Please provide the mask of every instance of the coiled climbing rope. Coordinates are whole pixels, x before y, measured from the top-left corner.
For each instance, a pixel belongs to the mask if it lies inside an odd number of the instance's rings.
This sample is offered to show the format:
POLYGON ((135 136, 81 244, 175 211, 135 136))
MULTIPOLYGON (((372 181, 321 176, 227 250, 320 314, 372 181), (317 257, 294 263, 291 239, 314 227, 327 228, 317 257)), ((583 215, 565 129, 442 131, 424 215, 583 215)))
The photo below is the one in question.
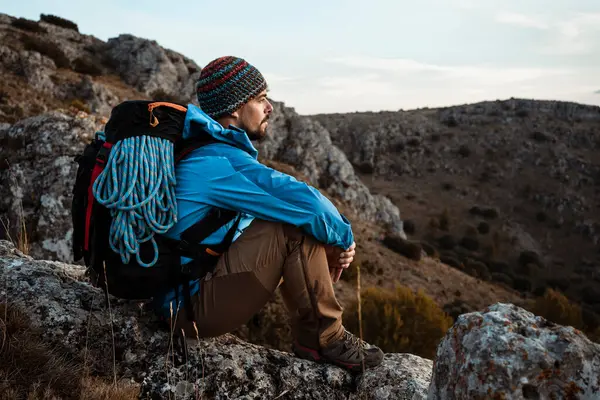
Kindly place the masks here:
POLYGON ((138 264, 145 267, 152 267, 158 261, 158 250, 154 235, 164 233, 177 222, 177 205, 175 197, 175 175, 173 158, 174 148, 173 143, 165 139, 147 136, 136 136, 119 141, 112 148, 105 168, 95 181, 93 187, 93 194, 98 202, 109 209, 112 217, 109 238, 109 243, 113 251, 120 254, 123 263, 128 264, 131 256, 135 253, 138 264), (155 256, 151 262, 143 262, 140 257, 140 244, 150 240, 153 246, 155 256))

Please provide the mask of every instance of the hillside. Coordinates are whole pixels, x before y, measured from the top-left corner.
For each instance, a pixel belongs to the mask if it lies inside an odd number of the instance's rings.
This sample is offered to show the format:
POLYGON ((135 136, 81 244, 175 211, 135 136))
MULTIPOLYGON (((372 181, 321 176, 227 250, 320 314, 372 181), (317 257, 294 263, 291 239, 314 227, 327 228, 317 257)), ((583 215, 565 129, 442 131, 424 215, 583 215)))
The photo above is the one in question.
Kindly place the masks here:
POLYGON ((584 304, 589 312, 600 313, 600 107, 562 102, 511 99, 436 109, 424 109, 394 112, 339 114, 311 116, 329 130, 333 142, 345 152, 371 191, 388 196, 402 211, 407 231, 412 237, 427 241, 439 248, 445 257, 463 264, 474 258, 487 264, 494 280, 507 282, 524 293, 542 293, 546 287, 553 287, 567 293, 569 297, 584 304))
MULTIPOLYGON (((587 262, 587 270, 598 271, 592 231, 588 238, 567 235, 579 220, 521 199, 514 205, 506 199, 519 199, 526 187, 513 177, 523 175, 532 187, 538 183, 545 203, 561 205, 584 219, 598 221, 594 203, 598 182, 598 117, 597 108, 559 103, 552 107, 540 102, 511 101, 461 106, 452 109, 304 117, 277 101, 269 139, 258 147, 263 161, 319 187, 353 221, 358 245, 357 265, 363 265, 362 287, 393 288, 397 283, 422 290, 454 316, 501 301, 522 305, 547 285, 564 285, 563 272, 587 262), (403 235, 405 230, 411 239, 422 240, 427 256, 412 260, 391 249, 387 239, 403 235), (521 268, 516 260, 526 248, 543 257, 541 261, 528 252, 521 268), (549 178, 551 165, 561 177, 568 171, 570 180, 549 178), (579 161, 582 168, 575 177, 568 166, 579 161), (489 224, 490 233, 481 233, 480 222, 489 224), (530 273, 544 275, 532 285, 530 273), (469 214, 475 204, 484 216, 469 214), (555 242, 545 242, 548 233, 555 242), (540 182, 554 182, 552 187, 540 182)), ((0 218, 8 222, 8 232, 0 231, 0 238, 18 238, 18 227, 25 225, 32 256, 70 262, 70 193, 75 164, 71 161, 96 129, 101 129, 112 107, 125 99, 168 99, 185 103, 194 99, 190 92, 201 68, 192 60, 148 40, 123 34, 106 42, 79 33, 77 28, 63 22, 29 21, 0 14, 0 121, 1 167, 0 218)), ((574 299, 594 298, 595 282, 582 277, 578 285, 569 286, 574 299)), ((345 306, 355 299, 353 270, 336 288, 345 306)), ((591 328, 597 327, 598 304, 590 302, 585 314, 591 328)), ((264 311, 277 313, 277 307, 264 311)))

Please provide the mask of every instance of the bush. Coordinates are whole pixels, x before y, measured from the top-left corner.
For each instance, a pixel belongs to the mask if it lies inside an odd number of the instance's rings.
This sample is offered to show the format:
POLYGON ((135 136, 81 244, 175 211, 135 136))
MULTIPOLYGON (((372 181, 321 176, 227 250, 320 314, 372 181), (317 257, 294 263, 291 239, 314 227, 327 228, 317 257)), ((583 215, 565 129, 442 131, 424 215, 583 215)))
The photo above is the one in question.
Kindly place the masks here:
POLYGON ((449 255, 445 255, 443 254, 439 257, 441 262, 450 266, 458 269, 462 269, 463 265, 461 261, 460 261, 455 257, 449 255))
POLYGON ((550 288, 563 292, 564 292, 569 288, 570 284, 569 280, 565 278, 551 278, 546 281, 546 285, 550 288))
POLYGON ((474 276, 478 277, 483 280, 489 281, 493 279, 486 264, 482 262, 473 260, 469 260, 466 265, 467 272, 471 272, 474 276))
POLYGON ((547 214, 543 211, 538 211, 540 212, 536 213, 536 220, 539 222, 545 222, 547 219, 547 214))
POLYGON ((513 288, 518 291, 521 292, 531 292, 534 286, 531 280, 527 278, 518 276, 513 277, 513 288))
POLYGON ((506 284, 507 286, 511 287, 515 286, 512 278, 508 275, 504 273, 498 272, 493 272, 491 275, 493 281, 506 284))
POLYGON ((481 210, 481 216, 485 218, 486 219, 493 220, 498 218, 499 217, 499 213, 498 209, 490 207, 491 208, 485 208, 481 210))
POLYGON ((388 235, 383 239, 383 244, 392 250, 410 259, 417 261, 421 260, 422 254, 422 249, 419 243, 409 241, 402 238, 396 235, 388 235))
MULTIPOLYGON (((430 298, 421 291, 414 293, 410 288, 399 285, 395 291, 387 291, 376 288, 368 288, 362 292, 362 317, 363 335, 365 340, 381 347, 384 352, 409 353, 432 359, 435 357, 438 344, 446 332, 452 325, 452 319, 430 298)), ((358 323, 357 304, 353 303, 348 308, 344 316, 345 323, 349 330, 353 332, 359 333, 358 323)))
POLYGON ((455 321, 460 315, 468 313, 472 311, 472 307, 471 307, 466 303, 463 300, 457 299, 452 302, 445 304, 443 307, 443 311, 451 317, 455 321))
POLYGON ((75 99, 71 101, 70 106, 80 111, 82 111, 89 114, 90 113, 91 113, 90 109, 85 103, 85 102, 79 99, 75 99))
POLYGON ((37 52, 43 55, 48 57, 53 60, 57 68, 70 68, 70 64, 69 60, 64 53, 55 43, 37 38, 37 37, 27 35, 22 38, 22 42, 26 50, 33 51, 37 52))
POLYGON ((11 25, 16 28, 36 33, 46 33, 47 29, 42 26, 41 27, 37 21, 30 20, 23 18, 19 18, 12 21, 11 25))
POLYGON ((40 19, 42 21, 58 26, 65 28, 75 30, 73 31, 79 32, 77 24, 67 19, 53 15, 41 14, 40 19))
POLYGON ((452 250, 456 245, 456 241, 455 239, 452 235, 448 234, 443 236, 438 239, 438 243, 441 248, 445 250, 452 250))
POLYGON ((439 228, 444 231, 448 231, 450 226, 450 218, 449 213, 447 209, 446 209, 440 214, 439 219, 439 228))
POLYGON ((470 148, 466 145, 461 145, 458 150, 457 152, 461 157, 466 158, 470 156, 471 152, 470 148))
POLYGON ((595 304, 600 303, 600 291, 597 287, 593 286, 585 286, 581 291, 582 298, 585 303, 591 304, 595 304))
POLYGON ((403 222, 403 228, 405 233, 411 235, 415 233, 416 231, 416 226, 413 220, 406 220, 404 221, 403 222))
POLYGON ((534 264, 542 268, 544 267, 544 264, 540 256, 536 252, 527 250, 520 253, 518 261, 521 266, 524 266, 528 264, 534 264))
POLYGON ((477 227, 477 230, 479 233, 484 235, 489 233, 490 231, 490 227, 489 223, 483 221, 479 223, 477 227))
POLYGON ((460 244, 463 247, 468 250, 473 251, 477 251, 479 248, 479 242, 477 238, 475 238, 466 236, 461 239, 460 244))
POLYGON ((437 250, 434 246, 427 242, 421 241, 420 244, 422 248, 429 257, 435 258, 439 258, 439 254, 437 250))
POLYGON ((527 264, 525 265, 519 265, 516 270, 516 272, 522 275, 529 277, 538 277, 540 273, 540 270, 538 266, 534 264, 527 264))
POLYGON ((73 61, 73 70, 79 73, 86 74, 94 76, 102 75, 103 71, 98 65, 98 64, 91 60, 81 57, 78 58, 73 61))
POLYGON ((544 296, 536 298, 531 307, 531 312, 555 323, 567 326, 572 326, 578 329, 582 329, 584 328, 582 313, 580 306, 572 303, 561 293, 552 289, 547 289, 544 296))

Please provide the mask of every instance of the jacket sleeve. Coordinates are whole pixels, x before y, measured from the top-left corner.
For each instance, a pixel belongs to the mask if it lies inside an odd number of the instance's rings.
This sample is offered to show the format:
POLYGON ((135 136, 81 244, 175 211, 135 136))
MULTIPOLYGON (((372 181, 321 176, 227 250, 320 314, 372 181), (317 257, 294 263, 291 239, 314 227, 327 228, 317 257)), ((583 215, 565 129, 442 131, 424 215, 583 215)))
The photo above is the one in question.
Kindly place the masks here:
POLYGON ((350 222, 341 214, 331 202, 316 189, 297 180, 293 177, 270 168, 249 157, 234 168, 226 157, 197 157, 192 163, 186 163, 180 166, 187 169, 186 173, 178 175, 190 182, 180 182, 180 187, 185 189, 180 190, 179 197, 192 201, 197 198, 214 206, 244 212, 260 219, 287 223, 299 227, 322 243, 347 249, 354 240, 350 222))

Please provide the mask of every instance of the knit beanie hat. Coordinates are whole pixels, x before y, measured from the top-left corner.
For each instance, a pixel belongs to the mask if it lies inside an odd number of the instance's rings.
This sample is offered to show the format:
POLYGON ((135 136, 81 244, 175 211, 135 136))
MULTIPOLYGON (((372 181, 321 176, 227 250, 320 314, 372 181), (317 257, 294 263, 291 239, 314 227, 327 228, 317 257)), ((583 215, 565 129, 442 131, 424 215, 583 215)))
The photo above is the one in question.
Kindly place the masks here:
POLYGON ((201 109, 208 115, 214 119, 233 113, 247 102, 267 88, 267 84, 262 74, 253 66, 241 58, 227 56, 213 60, 203 68, 196 86, 197 99, 201 109))

